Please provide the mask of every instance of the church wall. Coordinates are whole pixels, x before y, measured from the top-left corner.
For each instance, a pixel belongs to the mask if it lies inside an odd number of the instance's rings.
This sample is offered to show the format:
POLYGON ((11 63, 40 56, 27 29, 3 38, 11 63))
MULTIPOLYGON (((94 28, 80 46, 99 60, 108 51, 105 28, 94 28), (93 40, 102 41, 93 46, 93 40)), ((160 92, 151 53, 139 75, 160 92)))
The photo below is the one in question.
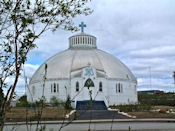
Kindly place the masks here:
POLYGON ((45 91, 45 96, 48 102, 50 102, 50 99, 54 96, 59 100, 61 100, 66 101, 68 94, 69 90, 68 92, 69 84, 69 80, 57 80, 55 81, 50 81, 46 83, 46 87, 47 87, 45 91), (56 90, 54 93, 54 82, 56 85, 56 90), (51 83, 52 85, 52 91, 51 88, 51 83))
MULTIPOLYGON (((96 100, 104 100, 107 106, 111 105, 128 104, 132 104, 137 102, 137 95, 136 86, 135 88, 136 83, 132 82, 122 81, 111 80, 107 80, 104 78, 95 78, 93 81, 95 85, 96 86, 91 88, 94 93, 93 92, 92 98, 96 100), (123 85, 123 89, 121 93, 117 92, 116 91, 116 85, 117 83, 121 83, 123 85), (102 92, 99 92, 99 82, 102 82, 102 92), (98 91, 98 95, 97 93, 98 91)), ((53 96, 56 96, 57 99, 63 100, 65 101, 69 93, 71 97, 72 100, 74 96, 75 97, 74 101, 81 100, 89 100, 89 89, 88 91, 87 87, 83 87, 86 80, 87 79, 79 78, 74 78, 70 81, 71 80, 60 80, 50 81, 46 81, 45 86, 45 97, 48 103, 53 96), (51 84, 55 84, 53 83, 59 84, 59 91, 57 92, 51 92, 51 84), (77 95, 78 92, 76 92, 76 84, 77 80, 79 83, 79 89, 80 93, 77 95), (67 88, 64 87, 66 86, 67 88)), ((34 83, 36 84, 31 84, 29 88, 30 88, 30 93, 31 91, 33 97, 33 101, 39 100, 42 96, 42 84, 44 83, 34 83), (35 93, 33 90, 33 85, 35 88, 35 93)), ((27 97, 28 101, 32 102, 29 91, 27 91, 27 97)))
POLYGON ((110 80, 109 82, 108 80, 108 85, 110 85, 109 88, 108 92, 109 94, 109 105, 113 105, 126 104, 132 104, 137 103, 137 92, 135 91, 135 87, 136 83, 124 81, 118 81, 110 80), (117 83, 121 83, 123 88, 121 92, 117 92, 116 89, 116 85, 117 83))
MULTIPOLYGON (((50 100, 54 95, 57 99, 65 101, 69 92, 68 90, 70 85, 69 82, 69 80, 56 80, 54 81, 46 81, 45 84, 44 95, 46 99, 47 102, 50 102, 50 100), (56 85, 56 92, 54 92, 54 82, 56 85), (51 83, 52 85, 52 91, 51 88, 51 83), (58 85, 58 91, 57 88, 57 83, 58 85), (67 88, 64 87, 66 86, 67 88)), ((33 101, 39 100, 42 96, 43 86, 42 87, 43 83, 38 82, 40 83, 31 84, 29 88, 33 98, 33 101), (35 90, 33 90, 33 87, 35 87, 35 90)), ((28 93, 27 97, 27 100, 31 102, 32 102, 32 99, 30 94, 28 90, 27 93, 28 93)))
POLYGON ((42 87, 42 83, 38 82, 39 83, 30 84, 29 89, 28 91, 27 91, 29 95, 27 95, 27 100, 30 102, 34 102, 38 100, 42 97, 42 93, 43 89, 42 87))

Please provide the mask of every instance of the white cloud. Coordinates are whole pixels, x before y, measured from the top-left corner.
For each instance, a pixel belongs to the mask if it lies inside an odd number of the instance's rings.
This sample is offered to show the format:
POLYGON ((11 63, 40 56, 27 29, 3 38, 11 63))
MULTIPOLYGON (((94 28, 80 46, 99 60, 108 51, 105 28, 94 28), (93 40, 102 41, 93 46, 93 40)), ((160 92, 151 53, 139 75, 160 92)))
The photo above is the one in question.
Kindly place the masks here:
POLYGON ((25 73, 26 77, 31 78, 29 77, 33 77, 32 76, 37 69, 38 69, 39 65, 26 64, 24 65, 25 73))
MULTIPOLYGON (((21 72, 21 76, 19 77, 15 92, 17 92, 18 95, 21 95, 25 93, 25 84, 24 73, 22 70, 21 72)), ((39 66, 40 65, 25 64, 24 66, 25 72, 25 78, 26 76, 29 83, 29 78, 33 77, 32 76, 39 66)), ((15 78, 13 77, 8 77, 5 82, 9 85, 8 86, 12 85, 14 82, 15 78)), ((5 87, 4 92, 6 94, 8 88, 6 89, 5 87)))

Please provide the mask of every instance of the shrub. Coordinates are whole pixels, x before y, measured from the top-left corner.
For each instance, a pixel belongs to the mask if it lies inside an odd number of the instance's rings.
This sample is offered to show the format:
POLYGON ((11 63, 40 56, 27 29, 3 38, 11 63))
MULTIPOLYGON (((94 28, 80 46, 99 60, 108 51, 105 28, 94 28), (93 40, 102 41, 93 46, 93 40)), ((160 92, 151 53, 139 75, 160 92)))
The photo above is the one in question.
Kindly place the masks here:
POLYGON ((50 100, 51 107, 52 106, 56 107, 59 106, 63 106, 64 104, 64 102, 60 100, 58 100, 54 95, 50 100))
POLYGON ((22 96, 18 99, 18 100, 16 104, 17 107, 28 107, 29 105, 28 100, 27 102, 27 97, 28 96, 24 95, 22 96))
POLYGON ((71 105, 71 99, 69 95, 68 96, 64 106, 65 109, 69 110, 73 109, 71 105))
POLYGON ((138 99, 140 104, 153 105, 153 106, 158 105, 173 106, 175 106, 175 100, 174 102, 175 98, 175 94, 173 93, 164 93, 162 94, 140 94, 138 95, 138 99))

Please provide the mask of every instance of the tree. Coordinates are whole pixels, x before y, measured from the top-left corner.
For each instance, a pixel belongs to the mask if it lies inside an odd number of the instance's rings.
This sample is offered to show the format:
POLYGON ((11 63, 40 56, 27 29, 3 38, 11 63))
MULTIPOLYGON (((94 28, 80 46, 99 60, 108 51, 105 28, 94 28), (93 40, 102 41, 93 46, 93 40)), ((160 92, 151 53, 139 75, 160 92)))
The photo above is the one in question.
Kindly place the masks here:
POLYGON ((0 73, 2 76, 2 88, 4 88, 6 84, 6 80, 9 76, 14 79, 13 84, 7 86, 7 92, 5 95, 5 100, 2 104, 0 108, 0 112, 3 114, 1 124, 1 131, 4 124, 5 118, 5 114, 9 107, 11 101, 13 97, 20 73, 22 66, 27 60, 27 55, 32 49, 36 47, 35 41, 45 32, 49 30, 54 31, 57 29, 62 29, 71 31, 75 31, 78 29, 74 26, 73 22, 73 18, 81 14, 85 15, 89 15, 93 11, 85 6, 89 0, 47 0, 49 1, 41 0, 1 0, 0 3, 0 73))
POLYGON ((24 96, 21 96, 18 100, 16 104, 16 106, 21 107, 27 107, 29 104, 27 100, 27 96, 26 95, 22 95, 24 96))

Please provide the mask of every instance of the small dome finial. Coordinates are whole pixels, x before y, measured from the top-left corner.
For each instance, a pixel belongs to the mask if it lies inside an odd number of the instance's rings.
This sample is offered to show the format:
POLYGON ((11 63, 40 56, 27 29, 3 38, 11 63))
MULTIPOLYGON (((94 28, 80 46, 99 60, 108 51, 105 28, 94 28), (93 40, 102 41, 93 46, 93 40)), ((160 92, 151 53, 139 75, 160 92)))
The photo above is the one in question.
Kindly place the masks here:
POLYGON ((86 27, 86 23, 85 25, 84 22, 81 22, 81 24, 79 24, 79 27, 81 27, 81 31, 83 34, 84 30, 84 27, 86 27))

